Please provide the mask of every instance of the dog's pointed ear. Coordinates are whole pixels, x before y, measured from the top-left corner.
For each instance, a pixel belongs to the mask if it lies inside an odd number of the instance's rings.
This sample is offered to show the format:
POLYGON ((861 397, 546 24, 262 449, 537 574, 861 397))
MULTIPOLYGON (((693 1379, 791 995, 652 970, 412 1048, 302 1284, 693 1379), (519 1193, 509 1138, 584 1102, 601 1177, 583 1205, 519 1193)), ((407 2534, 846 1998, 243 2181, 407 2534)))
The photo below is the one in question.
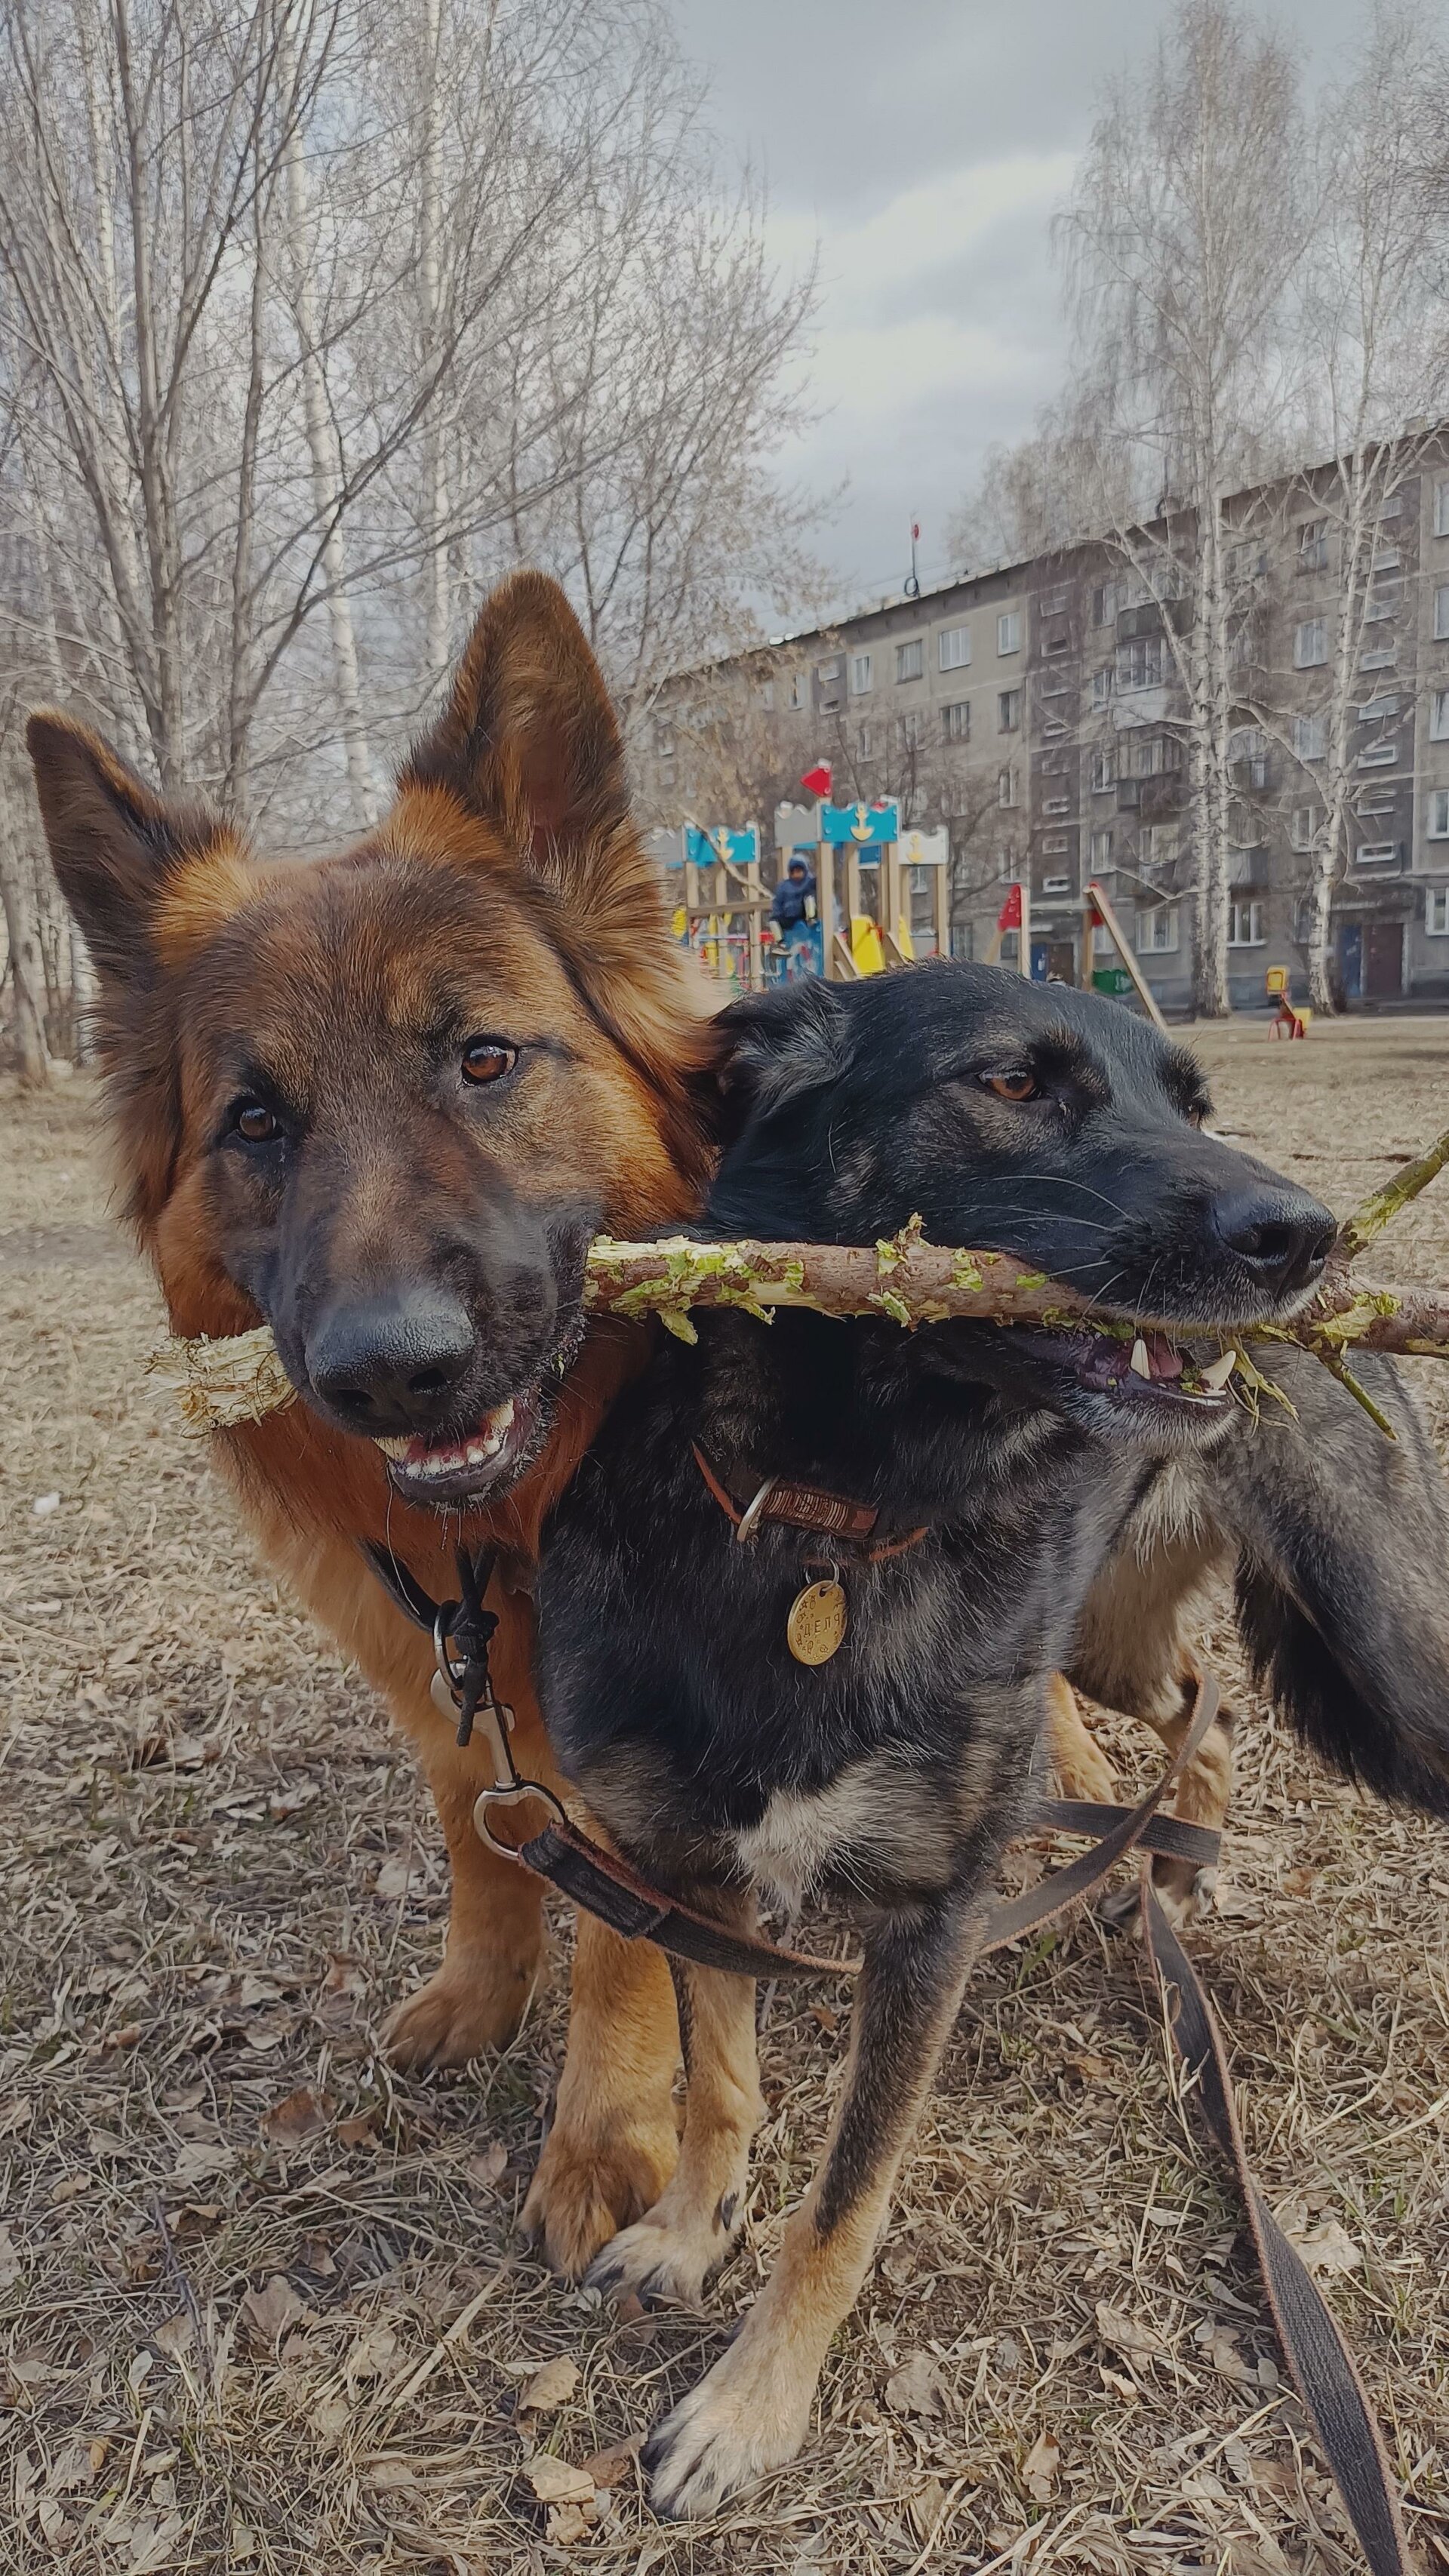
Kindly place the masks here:
POLYGON ((103 982, 125 989, 145 988, 155 980, 158 964, 156 934, 159 909, 179 870, 230 834, 221 820, 201 805, 168 803, 154 793, 99 735, 59 711, 41 708, 29 717, 27 738, 43 824, 56 876, 103 982))
POLYGON ((848 1015, 836 988, 817 978, 804 978, 737 1001, 719 1016, 718 1028, 729 1040, 729 1052, 720 1073, 728 1133, 738 1136, 751 1121, 764 1121, 840 1079, 851 1053, 848 1015))
POLYGON ((609 863, 630 820, 624 752, 615 716, 594 655, 560 585, 540 573, 524 570, 501 582, 481 611, 459 664, 447 708, 433 729, 415 746, 400 775, 399 786, 443 787, 502 829, 516 855, 580 912, 607 902, 609 863))

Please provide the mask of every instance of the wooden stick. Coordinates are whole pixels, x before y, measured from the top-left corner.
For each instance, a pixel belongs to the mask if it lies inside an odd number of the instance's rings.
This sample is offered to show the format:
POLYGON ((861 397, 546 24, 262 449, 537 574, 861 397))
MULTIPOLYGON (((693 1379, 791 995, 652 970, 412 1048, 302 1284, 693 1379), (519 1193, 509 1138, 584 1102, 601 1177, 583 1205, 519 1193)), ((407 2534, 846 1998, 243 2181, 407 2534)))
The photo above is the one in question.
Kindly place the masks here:
POLYGON ((1396 1176, 1371 1196, 1343 1223, 1337 1240, 1336 1251, 1344 1260, 1351 1260, 1449 1163, 1449 1131, 1445 1132, 1426 1153, 1402 1168, 1396 1176))
POLYGON ((678 1331, 693 1307, 736 1307, 764 1318, 779 1308, 800 1307, 838 1316, 885 1313, 904 1326, 956 1319, 1039 1323, 1129 1339, 1154 1324, 1180 1338, 1219 1339, 1226 1345, 1260 1337, 1340 1350, 1347 1347, 1449 1358, 1449 1291, 1370 1287, 1353 1281, 1336 1255, 1311 1302, 1300 1314, 1282 1325, 1246 1327, 1206 1324, 1191 1330, 1170 1318, 1128 1318, 1099 1311, 1094 1302, 1007 1254, 934 1247, 911 1228, 873 1248, 758 1242, 707 1244, 683 1236, 639 1245, 599 1239, 589 1253, 586 1303, 592 1311, 657 1316, 678 1331))
MULTIPOLYGON (((883 1315, 908 1328, 953 1319, 1034 1324, 1128 1340, 1155 1323, 1179 1339, 1215 1341, 1224 1350, 1262 1341, 1298 1344, 1321 1358, 1348 1386, 1347 1349, 1449 1358, 1449 1291, 1373 1287, 1355 1282, 1337 1255, 1308 1306, 1288 1323, 1248 1327, 1117 1316, 1007 1254, 936 1247, 909 1228, 872 1248, 748 1242, 714 1244, 679 1236, 636 1245, 599 1238, 589 1252, 584 1302, 591 1313, 657 1318, 680 1338, 693 1340, 692 1309, 735 1308, 768 1323, 780 1308, 802 1308, 837 1317, 883 1315)), ((264 1325, 242 1336, 165 1342, 151 1364, 174 1388, 188 1426, 203 1433, 262 1418, 294 1400, 269 1331, 264 1325)))

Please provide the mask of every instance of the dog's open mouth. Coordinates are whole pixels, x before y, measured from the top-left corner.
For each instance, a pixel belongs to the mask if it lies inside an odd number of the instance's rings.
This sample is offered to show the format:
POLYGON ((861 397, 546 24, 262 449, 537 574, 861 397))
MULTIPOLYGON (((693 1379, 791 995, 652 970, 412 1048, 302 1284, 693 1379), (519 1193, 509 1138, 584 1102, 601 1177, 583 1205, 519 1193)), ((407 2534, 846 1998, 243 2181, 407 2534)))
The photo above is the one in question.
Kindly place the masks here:
POLYGON ((545 1403, 542 1383, 536 1383, 497 1404, 463 1435, 379 1437, 375 1444, 385 1454, 390 1484, 406 1499, 438 1506, 481 1501, 512 1484, 537 1448, 544 1427, 545 1403))
POLYGON ((1231 1405, 1230 1381, 1239 1359, 1234 1350, 1207 1361, 1198 1360, 1160 1331, 1138 1333, 1132 1340, 1093 1332, 1040 1332, 1014 1327, 1013 1345, 1072 1375, 1083 1389, 1135 1407, 1224 1411, 1231 1405))

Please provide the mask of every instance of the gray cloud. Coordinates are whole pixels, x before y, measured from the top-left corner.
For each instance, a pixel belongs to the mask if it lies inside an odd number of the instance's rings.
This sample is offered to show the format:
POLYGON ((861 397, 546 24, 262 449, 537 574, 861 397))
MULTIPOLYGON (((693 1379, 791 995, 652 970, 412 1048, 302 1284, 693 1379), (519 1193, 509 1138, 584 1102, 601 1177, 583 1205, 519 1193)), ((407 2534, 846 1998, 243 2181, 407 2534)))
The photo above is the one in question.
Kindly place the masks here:
MULTIPOLYGON (((714 123, 723 143, 764 169, 781 256, 798 260, 818 233, 823 289, 815 376, 828 414, 779 468, 788 481, 822 495, 849 474, 850 491, 819 544, 843 593, 870 595, 904 577, 911 511, 923 516, 925 564, 945 571, 944 525, 991 441, 1023 435, 1065 365, 1064 335, 1047 234, 1054 191, 1011 189, 1000 213, 967 219, 961 183, 1027 160, 1044 165, 1082 150, 1099 84, 1150 48, 1168 18, 1163 0, 896 0, 671 0, 683 44, 711 73, 714 123)), ((1281 0, 1265 14, 1300 46, 1310 79, 1330 72, 1361 21, 1361 0, 1281 0)))

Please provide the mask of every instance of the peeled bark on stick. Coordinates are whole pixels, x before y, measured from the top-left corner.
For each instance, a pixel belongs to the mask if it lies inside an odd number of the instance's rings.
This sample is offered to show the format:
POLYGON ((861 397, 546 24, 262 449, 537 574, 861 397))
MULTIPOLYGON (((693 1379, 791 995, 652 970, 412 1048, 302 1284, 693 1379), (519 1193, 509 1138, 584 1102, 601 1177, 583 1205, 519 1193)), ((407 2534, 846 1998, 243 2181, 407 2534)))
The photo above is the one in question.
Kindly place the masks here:
MULTIPOLYGON (((1111 1316, 1009 1255, 938 1248, 906 1237, 871 1248, 757 1243, 710 1244, 679 1237, 646 1244, 596 1243, 589 1255, 586 1302, 590 1311, 640 1318, 653 1315, 686 1340, 693 1337, 692 1308, 734 1308, 768 1320, 778 1308, 803 1308, 838 1317, 880 1314, 908 1327, 952 1319, 1033 1324, 1133 1340, 1140 1321, 1111 1316)), ((1248 1328, 1205 1324, 1177 1337, 1235 1348, 1262 1340, 1298 1343, 1326 1361, 1348 1382, 1343 1355, 1348 1348, 1449 1358, 1449 1291, 1360 1286, 1337 1264, 1304 1311, 1284 1325, 1248 1328)), ((259 1418, 293 1399, 266 1326, 218 1341, 172 1341, 157 1358, 157 1371, 174 1384, 187 1422, 203 1432, 259 1418)))

